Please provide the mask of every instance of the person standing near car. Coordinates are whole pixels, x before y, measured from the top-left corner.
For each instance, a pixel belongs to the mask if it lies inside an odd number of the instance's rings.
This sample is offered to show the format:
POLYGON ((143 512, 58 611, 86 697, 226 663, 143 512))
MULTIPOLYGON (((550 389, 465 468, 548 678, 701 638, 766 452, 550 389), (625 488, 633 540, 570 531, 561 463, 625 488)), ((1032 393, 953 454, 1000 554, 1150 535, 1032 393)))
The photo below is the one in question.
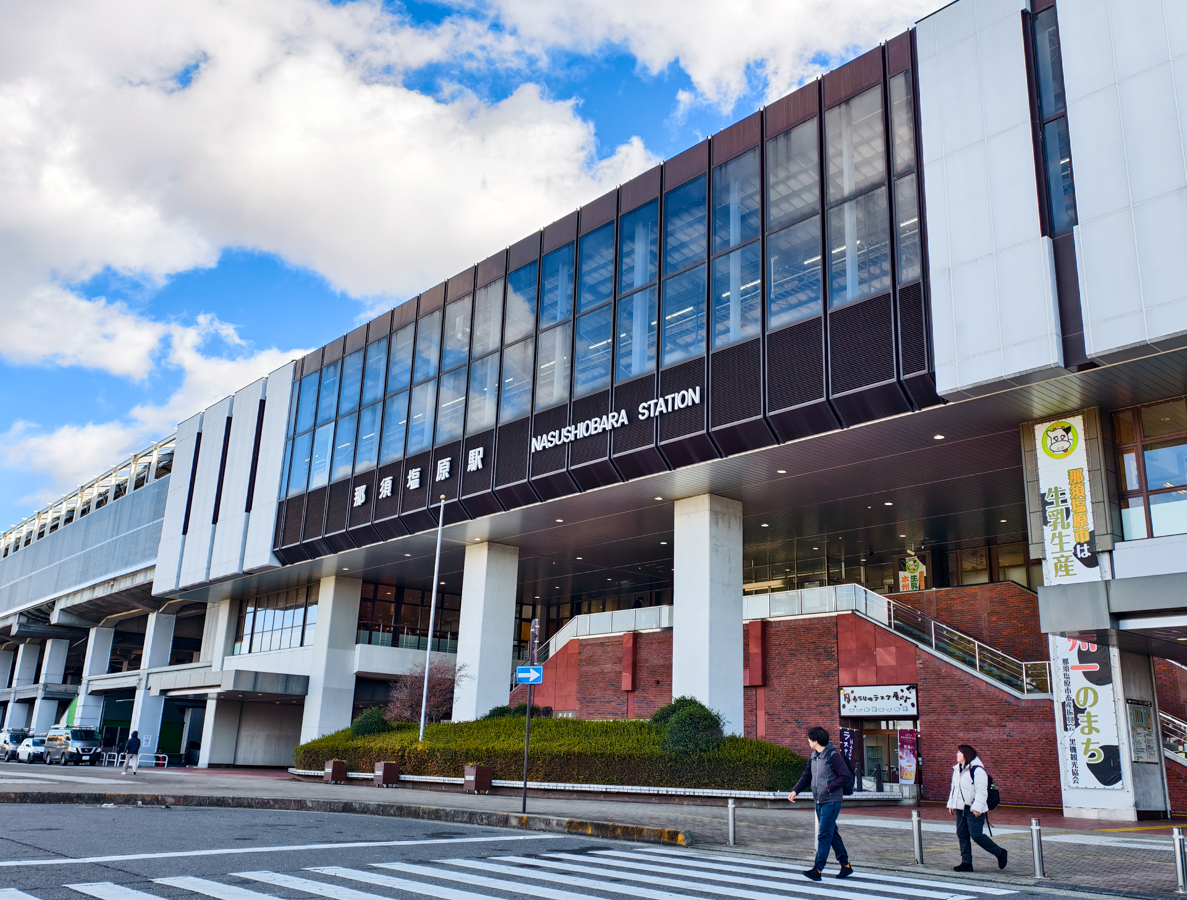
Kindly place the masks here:
POLYGON ((138 757, 141 745, 137 730, 133 731, 126 743, 124 748, 125 756, 125 762, 121 774, 126 775, 130 766, 133 775, 137 774, 138 764, 138 757))
POLYGON ((985 815, 988 810, 989 778, 975 749, 967 744, 960 744, 957 750, 948 805, 949 815, 956 814, 956 831, 960 848, 961 863, 953 869, 958 872, 973 872, 971 841, 996 858, 999 869, 1005 869, 1007 862, 1008 852, 984 834, 985 815))
POLYGON ((842 804, 846 780, 851 777, 851 771, 834 744, 830 743, 828 731, 818 726, 808 730, 809 745, 812 751, 808 765, 787 799, 794 804, 798 793, 811 786, 818 824, 816 854, 813 867, 802 873, 812 881, 820 881, 831 847, 840 866, 835 878, 845 878, 853 874, 844 843, 837 830, 837 820, 842 804))

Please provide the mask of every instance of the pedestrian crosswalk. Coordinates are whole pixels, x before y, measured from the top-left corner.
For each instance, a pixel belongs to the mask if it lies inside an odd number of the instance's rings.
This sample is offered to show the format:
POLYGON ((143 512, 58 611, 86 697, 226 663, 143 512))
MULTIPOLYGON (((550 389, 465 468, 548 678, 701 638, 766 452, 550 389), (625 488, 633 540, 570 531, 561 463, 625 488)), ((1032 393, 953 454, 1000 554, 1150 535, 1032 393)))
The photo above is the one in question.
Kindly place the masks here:
MULTIPOLYGON (((667 900, 726 897, 758 900, 980 900, 1017 891, 980 884, 860 871, 846 881, 827 878, 822 884, 809 881, 801 873, 802 864, 715 853, 652 847, 625 849, 599 849, 586 852, 547 852, 529 856, 508 854, 411 862, 395 861, 356 867, 316 865, 296 872, 242 871, 215 877, 171 876, 138 883, 136 887, 110 882, 69 884, 64 887, 97 900, 265 900, 311 896, 328 900, 392 900, 409 897, 430 897, 445 900, 500 900, 509 896, 550 900, 592 900, 627 897, 667 900)), ((0 900, 40 900, 34 896, 12 889, 0 889, 0 900)))

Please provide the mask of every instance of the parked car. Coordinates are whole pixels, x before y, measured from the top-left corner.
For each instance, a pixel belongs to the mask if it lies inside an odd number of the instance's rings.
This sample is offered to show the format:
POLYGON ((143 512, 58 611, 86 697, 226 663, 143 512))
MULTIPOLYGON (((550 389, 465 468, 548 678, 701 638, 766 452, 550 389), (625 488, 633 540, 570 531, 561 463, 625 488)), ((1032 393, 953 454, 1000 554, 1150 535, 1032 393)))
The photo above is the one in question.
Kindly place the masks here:
POLYGON ((29 736, 28 732, 22 729, 5 729, 0 732, 0 761, 10 761, 17 758, 17 751, 21 743, 29 736))
POLYGON ((44 762, 45 758, 45 738, 42 736, 26 737, 19 746, 17 752, 17 759, 21 762, 31 763, 35 760, 44 762))
POLYGON ((57 763, 64 765, 68 763, 97 765, 102 757, 101 743, 97 730, 63 726, 58 726, 51 729, 45 737, 45 760, 47 764, 57 763))

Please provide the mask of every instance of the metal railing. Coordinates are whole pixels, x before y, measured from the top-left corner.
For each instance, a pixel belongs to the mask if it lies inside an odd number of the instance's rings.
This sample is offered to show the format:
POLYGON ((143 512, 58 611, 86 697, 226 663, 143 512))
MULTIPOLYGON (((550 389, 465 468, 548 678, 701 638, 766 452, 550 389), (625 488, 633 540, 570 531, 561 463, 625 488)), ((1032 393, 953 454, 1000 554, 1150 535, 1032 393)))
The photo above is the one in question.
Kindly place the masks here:
POLYGON ((659 629, 672 626, 672 605, 666 605, 604 612, 577 616, 573 618, 544 644, 538 650, 538 661, 541 665, 561 649, 568 641, 575 637, 607 635, 659 629))
POLYGON ((1174 756, 1180 762, 1187 766, 1187 723, 1160 709, 1159 714, 1162 745, 1165 752, 1174 756))
POLYGON ((988 679, 1022 694, 1050 694, 1050 666, 1048 661, 1025 662, 962 633, 903 603, 870 591, 856 583, 744 596, 743 601, 743 620, 831 613, 846 610, 854 611, 883 625, 907 638, 971 669, 988 679))

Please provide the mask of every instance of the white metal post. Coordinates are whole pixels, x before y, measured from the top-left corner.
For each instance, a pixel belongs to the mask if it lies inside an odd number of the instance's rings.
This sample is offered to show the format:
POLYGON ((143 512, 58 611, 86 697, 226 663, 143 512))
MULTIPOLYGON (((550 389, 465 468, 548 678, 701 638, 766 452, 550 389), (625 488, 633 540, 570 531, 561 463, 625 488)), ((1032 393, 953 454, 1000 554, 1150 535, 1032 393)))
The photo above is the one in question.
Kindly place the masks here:
POLYGON ((435 559, 431 598, 430 616, 426 654, 426 668, 422 696, 422 707, 420 719, 419 740, 423 742, 426 718, 433 634, 435 619, 436 602, 439 572, 443 524, 443 514, 446 497, 443 493, 440 498, 435 559))

